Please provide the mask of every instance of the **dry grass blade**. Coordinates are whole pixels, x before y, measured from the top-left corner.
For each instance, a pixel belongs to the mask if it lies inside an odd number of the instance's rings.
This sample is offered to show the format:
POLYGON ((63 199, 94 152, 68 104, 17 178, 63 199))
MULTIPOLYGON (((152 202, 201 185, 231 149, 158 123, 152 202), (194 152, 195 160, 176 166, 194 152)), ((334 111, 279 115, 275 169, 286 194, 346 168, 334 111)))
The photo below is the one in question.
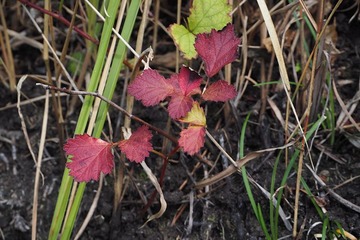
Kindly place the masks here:
POLYGON ((271 148, 257 151, 249 153, 244 157, 240 159, 236 160, 236 168, 234 164, 230 166, 221 172, 207 179, 203 180, 200 182, 196 183, 195 187, 198 189, 202 188, 206 186, 212 185, 240 170, 241 168, 242 167, 250 161, 255 159, 259 157, 264 153, 287 148, 293 145, 294 143, 295 142, 291 142, 283 146, 275 148, 271 148))
MULTIPOLYGON (((240 74, 239 80, 236 85, 236 89, 238 90, 238 93, 234 101, 234 105, 237 106, 241 98, 243 92, 245 79, 245 75, 247 63, 248 55, 248 41, 246 29, 247 29, 248 18, 247 16, 243 16, 243 20, 242 21, 244 28, 242 35, 242 51, 242 58, 243 62, 241 72, 241 76, 240 74)), ((242 11, 240 9, 240 13, 241 17, 243 15, 242 11)))
POLYGON ((212 136, 208 131, 209 130, 206 130, 206 134, 210 139, 215 146, 220 150, 235 167, 238 167, 237 163, 224 149, 212 136))
MULTIPOLYGON (((342 109, 342 110, 338 117, 336 124, 336 128, 341 128, 346 124, 347 120, 349 120, 354 124, 354 122, 350 120, 351 116, 352 113, 354 112, 358 105, 360 100, 360 89, 359 89, 351 100, 345 105, 340 96, 338 92, 335 84, 334 85, 334 91, 336 98, 337 98, 342 109)), ((355 124, 354 128, 355 127, 359 124, 355 124)), ((359 88, 360 86, 360 80, 359 82, 359 88)), ((359 128, 356 129, 359 130, 359 128)))
POLYGON ((90 208, 84 221, 79 230, 75 236, 75 240, 79 239, 85 230, 93 215, 96 209, 100 196, 104 180, 104 176, 102 172, 100 177, 99 184, 99 185, 92 203, 90 208))
MULTIPOLYGON (((338 92, 337 89, 335 82, 333 82, 333 87, 334 93, 342 109, 343 114, 345 114, 346 118, 350 121, 357 130, 359 132, 360 132, 360 128, 359 126, 353 118, 349 112, 347 106, 345 105, 338 92)), ((341 122, 345 122, 345 120, 341 120, 340 122, 338 119, 337 126, 338 127, 339 127, 338 124, 340 125, 341 122)), ((359 97, 357 97, 357 100, 359 100, 359 97)), ((358 93, 355 95, 359 95, 358 93)), ((342 115, 341 117, 344 118, 342 115)), ((358 104, 356 103, 355 103, 356 105, 358 104)), ((340 118, 340 116, 338 117, 340 118)))
POLYGON ((282 84, 283 82, 285 92, 288 99, 288 103, 293 111, 296 122, 302 136, 305 142, 307 149, 309 149, 309 148, 306 141, 303 129, 300 122, 297 112, 291 100, 290 89, 290 85, 285 63, 279 41, 274 24, 271 18, 269 10, 266 5, 265 1, 261 0, 257 0, 266 25, 267 30, 268 30, 274 51, 277 58, 278 63, 279 67, 279 71, 281 76, 282 84))
POLYGON ((156 50, 158 38, 159 17, 160 9, 160 0, 155 0, 154 15, 154 28, 153 35, 152 48, 153 48, 155 52, 156 50))
POLYGON ((356 175, 358 176, 351 177, 350 179, 346 180, 343 182, 339 184, 334 187, 333 186, 333 190, 340 188, 349 183, 359 178, 360 178, 360 175, 356 175))
POLYGON ((34 153, 32 149, 31 143, 29 137, 23 114, 22 114, 20 106, 21 98, 21 90, 23 82, 27 79, 27 75, 25 75, 21 77, 17 85, 17 106, 19 117, 21 121, 21 125, 28 148, 33 159, 35 164, 36 164, 36 158, 34 153))
POLYGON ((36 240, 37 230, 37 220, 38 202, 39 180, 40 180, 41 168, 42 159, 45 145, 45 141, 46 137, 48 120, 49 110, 49 92, 46 92, 45 104, 44 108, 43 119, 41 134, 41 138, 40 139, 38 156, 37 160, 35 177, 34 186, 33 204, 33 208, 32 233, 32 239, 36 240))
POLYGON ((339 156, 336 155, 331 152, 331 149, 328 148, 318 143, 315 143, 315 147, 319 150, 321 151, 327 156, 331 159, 332 159, 340 164, 345 164, 347 161, 343 157, 339 156))
POLYGON ((258 0, 258 4, 260 8, 265 24, 270 36, 272 43, 273 48, 278 61, 281 78, 284 86, 288 93, 289 90, 290 92, 290 85, 288 77, 284 59, 282 53, 282 49, 281 49, 279 40, 276 32, 275 27, 270 15, 269 9, 268 9, 264 0, 258 0))
POLYGON ((302 8, 306 14, 306 15, 310 21, 312 25, 312 26, 315 30, 316 32, 317 30, 317 25, 308 8, 306 5, 306 4, 303 0, 299 0, 299 2, 302 7, 302 8))
MULTIPOLYGON (((36 28, 37 30, 41 35, 44 41, 51 51, 58 64, 60 65, 63 72, 71 84, 74 89, 78 90, 78 89, 73 79, 68 72, 65 67, 61 62, 55 51, 51 46, 51 45, 47 39, 42 32, 41 29, 37 23, 33 19, 31 16, 31 14, 24 5, 23 8, 28 16, 29 16, 32 22, 36 28)), ((78 97, 83 101, 83 97, 81 96, 78 97)))
POLYGON ((164 195, 162 191, 161 187, 156 177, 152 172, 151 170, 147 165, 145 161, 143 161, 142 160, 141 165, 146 173, 150 180, 153 184, 159 194, 160 198, 160 202, 161 206, 159 211, 151 216, 149 218, 144 224, 142 227, 143 227, 149 222, 153 220, 162 216, 165 211, 167 207, 167 204, 165 200, 164 195))
POLYGON ((313 58, 314 63, 312 67, 312 74, 308 97, 311 98, 311 102, 308 103, 309 107, 309 116, 310 122, 316 121, 320 106, 322 97, 323 89, 324 84, 327 70, 325 66, 329 64, 324 64, 325 60, 326 61, 324 52, 325 35, 320 36, 319 44, 315 47, 317 47, 317 51, 314 55, 314 60, 313 58))
MULTIPOLYGON (((17 47, 23 44, 26 44, 42 51, 44 47, 44 45, 38 41, 35 40, 35 39, 28 37, 25 36, 13 30, 7 29, 6 31, 8 35, 12 37, 12 43, 11 47, 17 47)), ((77 59, 75 59, 70 56, 66 55, 66 59, 73 60, 75 61, 77 59)), ((59 51, 55 51, 55 52, 57 56, 61 56, 61 52, 59 51)), ((4 31, 5 29, 1 24, 0 26, 0 30, 4 31)))
POLYGON ((312 169, 307 163, 306 166, 308 169, 312 174, 315 179, 321 186, 326 188, 329 194, 340 203, 358 213, 360 213, 360 206, 356 205, 349 201, 345 199, 336 193, 325 184, 322 180, 312 169))
POLYGON ((11 91, 15 91, 16 87, 15 67, 14 60, 11 47, 10 44, 10 40, 8 32, 7 25, 3 8, 3 4, 0 4, 0 16, 2 28, 2 32, 0 32, 0 46, 2 51, 3 57, 3 63, 9 79, 9 87, 11 91))
POLYGON ((275 102, 270 98, 267 98, 267 101, 268 103, 275 115, 278 120, 283 128, 286 130, 286 126, 290 129, 288 130, 293 130, 295 129, 295 125, 289 122, 288 121, 286 125, 285 122, 285 121, 280 110, 277 106, 275 102))
MULTIPOLYGON (((36 102, 44 100, 47 97, 45 96, 38 96, 40 97, 35 97, 27 100, 21 101, 19 105, 22 106, 29 105, 27 104, 32 104, 36 102)), ((5 106, 0 108, 0 112, 11 108, 17 107, 17 103, 13 103, 15 104, 9 104, 5 106)), ((57 94, 54 95, 57 96, 63 97, 68 95, 69 94, 61 93, 59 93, 57 94)))
POLYGON ((45 103, 42 128, 40 141, 38 157, 36 158, 35 154, 33 151, 30 140, 28 134, 24 118, 21 112, 20 104, 21 100, 20 98, 21 94, 21 89, 23 82, 27 79, 27 75, 23 75, 25 76, 21 77, 17 86, 18 98, 17 104, 18 112, 20 118, 23 131, 27 145, 35 164, 36 168, 35 178, 34 185, 34 189, 32 215, 33 213, 32 220, 32 239, 36 239, 37 229, 37 214, 38 198, 38 194, 40 175, 43 176, 41 172, 41 165, 44 148, 46 135, 47 121, 48 117, 49 101, 49 96, 48 91, 45 99, 45 103))

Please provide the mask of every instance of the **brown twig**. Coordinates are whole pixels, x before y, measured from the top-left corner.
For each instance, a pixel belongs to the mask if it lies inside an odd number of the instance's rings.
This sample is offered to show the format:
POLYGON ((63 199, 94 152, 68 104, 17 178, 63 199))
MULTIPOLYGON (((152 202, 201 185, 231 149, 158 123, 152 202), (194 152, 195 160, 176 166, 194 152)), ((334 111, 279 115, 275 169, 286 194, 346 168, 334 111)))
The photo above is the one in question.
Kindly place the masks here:
POLYGON ((138 117, 131 114, 121 107, 112 101, 108 99, 96 92, 76 91, 71 90, 64 88, 60 88, 40 83, 35 84, 43 87, 48 90, 52 90, 66 93, 72 95, 76 95, 91 96, 96 97, 102 100, 107 103, 111 106, 120 111, 130 118, 147 126, 151 129, 157 132, 167 138, 175 144, 177 145, 178 143, 177 139, 161 129, 158 128, 145 121, 138 117))

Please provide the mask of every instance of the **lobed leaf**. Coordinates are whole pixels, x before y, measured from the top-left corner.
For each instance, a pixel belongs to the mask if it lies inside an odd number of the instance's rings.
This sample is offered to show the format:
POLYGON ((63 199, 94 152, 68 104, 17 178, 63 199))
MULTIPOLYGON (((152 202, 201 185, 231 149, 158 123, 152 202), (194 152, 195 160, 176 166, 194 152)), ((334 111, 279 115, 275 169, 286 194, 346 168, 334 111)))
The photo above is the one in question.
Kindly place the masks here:
POLYGON ((168 81, 161 75, 155 70, 149 69, 145 69, 142 74, 136 77, 132 83, 128 86, 128 92, 132 95, 138 100, 142 101, 145 106, 153 106, 159 103, 172 93, 174 90, 172 84, 168 81))
POLYGON ((240 43, 240 39, 235 36, 234 29, 233 25, 229 24, 221 31, 212 30, 210 34, 198 34, 195 43, 195 48, 199 55, 205 63, 205 71, 207 76, 211 77, 218 73, 222 67, 229 63, 233 62, 237 56, 237 48, 240 43))
POLYGON ((207 32, 208 33, 213 29, 220 30, 226 26, 226 24, 231 23, 231 18, 230 13, 232 9, 227 0, 194 0, 192 6, 190 10, 190 15, 188 18, 189 29, 193 34, 203 33, 207 32))
POLYGON ((185 152, 191 155, 193 155, 199 151, 201 147, 203 147, 205 140, 205 127, 195 126, 190 126, 190 127, 181 131, 179 141, 179 146, 182 147, 185 152))
POLYGON ((152 137, 152 133, 151 132, 147 126, 141 126, 133 133, 132 134, 129 139, 123 140, 119 142, 118 146, 120 149, 126 156, 130 161, 133 161, 139 163, 145 160, 145 158, 149 156, 149 152, 153 149, 150 141, 152 137))
POLYGON ((219 80, 209 86, 205 91, 202 96, 203 99, 207 101, 219 101, 224 102, 234 98, 235 97, 237 93, 234 87, 234 86, 228 84, 225 80, 219 80))
POLYGON ((114 166, 113 156, 112 151, 112 144, 107 142, 100 139, 94 138, 86 134, 83 135, 76 135, 75 138, 69 139, 67 141, 63 148, 67 155, 72 155, 70 163, 69 161, 66 165, 70 170, 70 175, 73 176, 76 181, 81 182, 88 182, 91 180, 98 180, 101 172, 105 174, 110 173, 114 166))

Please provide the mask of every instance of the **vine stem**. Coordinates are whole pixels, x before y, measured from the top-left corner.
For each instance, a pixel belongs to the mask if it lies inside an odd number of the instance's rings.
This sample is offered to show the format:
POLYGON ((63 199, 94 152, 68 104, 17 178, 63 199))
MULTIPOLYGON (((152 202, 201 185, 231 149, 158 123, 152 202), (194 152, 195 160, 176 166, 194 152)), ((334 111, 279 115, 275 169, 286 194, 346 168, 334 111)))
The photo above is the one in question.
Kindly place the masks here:
POLYGON ((70 95, 74 95, 91 96, 96 97, 102 100, 107 103, 111 106, 120 111, 128 117, 142 124, 147 126, 151 129, 157 132, 167 138, 175 144, 178 145, 178 143, 177 139, 161 129, 156 127, 149 123, 136 116, 131 114, 121 107, 112 101, 106 98, 100 94, 96 92, 78 91, 71 90, 64 88, 60 88, 50 85, 48 85, 40 83, 36 83, 36 85, 41 86, 47 90, 51 90, 66 93, 70 95))

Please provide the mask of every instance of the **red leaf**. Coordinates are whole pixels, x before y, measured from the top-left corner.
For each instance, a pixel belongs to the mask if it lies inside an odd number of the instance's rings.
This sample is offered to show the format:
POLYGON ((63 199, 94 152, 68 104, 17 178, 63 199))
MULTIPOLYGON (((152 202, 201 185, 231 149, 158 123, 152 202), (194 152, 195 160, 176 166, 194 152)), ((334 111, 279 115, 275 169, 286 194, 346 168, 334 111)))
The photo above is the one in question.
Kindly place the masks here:
POLYGON ((129 85, 128 90, 129 93, 134 96, 137 100, 141 100, 145 106, 153 106, 159 103, 172 93, 174 89, 173 88, 172 84, 168 81, 155 70, 149 69, 145 69, 143 73, 135 78, 133 82, 129 85))
POLYGON ((183 95, 187 96, 188 95, 192 95, 200 92, 199 86, 200 86, 202 79, 202 77, 198 75, 195 71, 193 71, 187 67, 183 66, 180 70, 180 73, 177 75, 178 79, 179 86, 183 94, 183 95))
POLYGON ((132 134, 129 139, 120 141, 118 145, 120 149, 126 156, 130 161, 134 161, 138 163, 139 163, 145 160, 145 158, 149 156, 149 151, 153 150, 152 149, 152 145, 150 141, 152 137, 152 135, 150 131, 147 126, 141 126, 133 133, 132 134))
POLYGON ((112 144, 107 142, 100 139, 94 138, 86 134, 83 135, 76 135, 75 138, 68 139, 66 144, 64 145, 64 149, 67 155, 72 155, 70 163, 69 161, 66 165, 70 170, 70 175, 73 176, 76 181, 81 182, 83 181, 88 182, 92 179, 98 181, 101 171, 105 174, 110 173, 114 166, 113 155, 111 150, 112 144))
POLYGON ((181 131, 179 141, 179 145, 183 148, 185 152, 191 155, 197 153, 204 144, 205 140, 205 127, 194 126, 190 126, 190 127, 181 131))
POLYGON ((182 93, 178 91, 178 92, 172 95, 168 107, 169 114, 171 118, 176 119, 180 118, 184 116, 191 110, 192 106, 193 100, 190 96, 186 96, 182 95, 182 93))
POLYGON ((207 88, 202 96, 203 99, 207 101, 220 101, 224 102, 234 98, 236 95, 236 91, 234 87, 235 86, 229 85, 226 81, 222 80, 219 80, 212 84, 207 88))
POLYGON ((240 43, 240 39, 235 36, 234 29, 233 25, 228 24, 224 29, 218 32, 216 30, 212 30, 210 34, 202 33, 204 34, 198 34, 194 45, 196 50, 205 63, 205 71, 207 76, 211 77, 218 73, 222 67, 229 63, 233 62, 237 56, 237 48, 240 43))

